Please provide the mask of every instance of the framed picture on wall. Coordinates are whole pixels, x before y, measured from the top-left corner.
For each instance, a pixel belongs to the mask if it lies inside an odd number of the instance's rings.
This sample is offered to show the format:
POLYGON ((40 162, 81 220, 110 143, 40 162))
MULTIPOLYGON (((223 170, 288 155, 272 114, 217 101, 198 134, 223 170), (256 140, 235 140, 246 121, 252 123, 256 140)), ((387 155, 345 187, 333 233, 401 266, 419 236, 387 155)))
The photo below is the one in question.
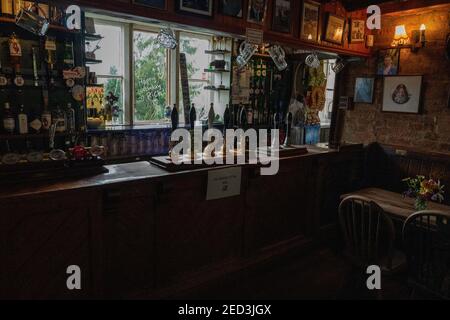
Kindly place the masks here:
POLYGON ((318 40, 319 29, 320 9, 320 3, 312 1, 306 0, 303 4, 301 18, 301 39, 303 40, 317 42, 318 40))
POLYGON ((342 45, 344 37, 345 25, 345 18, 337 16, 333 14, 328 14, 328 16, 324 40, 333 43, 342 45))
POLYGON ((371 104, 373 103, 375 78, 371 77, 366 77, 364 78, 356 78, 355 87, 354 98, 354 102, 357 103, 364 103, 371 104))
POLYGON ((350 43, 363 43, 365 40, 365 28, 366 20, 352 19, 350 21, 350 43))
POLYGON ((167 8, 166 5, 166 0, 133 0, 133 4, 141 5, 164 10, 167 8))
POLYGON ((421 96, 423 76, 419 75, 420 76, 389 76, 384 78, 383 99, 383 103, 382 112, 411 113, 417 114, 420 112, 421 96))
POLYGON ((247 20, 252 23, 263 24, 264 22, 266 12, 267 8, 267 0, 249 0, 248 15, 247 20))
POLYGON ((272 30, 279 32, 290 33, 292 28, 291 10, 292 8, 291 0, 273 0, 273 13, 272 30))
POLYGON ((213 15, 213 0, 178 0, 178 6, 177 10, 180 12, 186 12, 200 15, 212 17, 213 15))
POLYGON ((380 50, 378 55, 377 66, 377 75, 386 76, 390 76, 397 75, 399 71, 400 57, 400 49, 392 49, 380 50))
POLYGON ((221 13, 221 14, 237 18, 242 18, 243 16, 243 1, 245 0, 220 0, 219 3, 219 9, 221 13))

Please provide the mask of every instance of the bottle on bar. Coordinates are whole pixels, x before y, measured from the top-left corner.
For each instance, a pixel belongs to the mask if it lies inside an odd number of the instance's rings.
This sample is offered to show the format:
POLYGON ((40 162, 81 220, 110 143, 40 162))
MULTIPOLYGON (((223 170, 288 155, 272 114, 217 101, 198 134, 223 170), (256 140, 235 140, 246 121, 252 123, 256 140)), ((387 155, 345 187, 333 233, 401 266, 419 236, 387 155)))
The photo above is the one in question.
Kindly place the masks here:
POLYGON ((32 108, 32 110, 30 116, 29 127, 30 133, 34 133, 35 134, 40 133, 40 132, 42 128, 42 122, 40 119, 40 117, 36 109, 37 108, 32 108))
POLYGON ((75 111, 72 107, 72 104, 70 103, 67 104, 66 112, 67 124, 66 123, 67 128, 66 128, 68 133, 74 133, 76 130, 76 126, 75 111))
POLYGON ((22 48, 20 42, 14 32, 9 39, 8 41, 9 45, 9 49, 10 61, 11 65, 13 68, 15 73, 14 84, 19 87, 23 86, 24 82, 23 78, 20 74, 22 53, 22 48))
POLYGON ((28 134, 28 117, 25 111, 25 110, 23 103, 20 107, 19 112, 17 116, 18 122, 18 128, 19 134, 28 134))
POLYGON ((67 132, 66 131, 66 117, 64 112, 60 107, 58 104, 57 106, 52 117, 53 119, 53 123, 56 127, 56 132, 61 133, 67 132))
POLYGON ((7 101, 4 105, 3 118, 3 128, 6 134, 14 134, 15 130, 15 120, 13 114, 11 110, 10 105, 7 101))

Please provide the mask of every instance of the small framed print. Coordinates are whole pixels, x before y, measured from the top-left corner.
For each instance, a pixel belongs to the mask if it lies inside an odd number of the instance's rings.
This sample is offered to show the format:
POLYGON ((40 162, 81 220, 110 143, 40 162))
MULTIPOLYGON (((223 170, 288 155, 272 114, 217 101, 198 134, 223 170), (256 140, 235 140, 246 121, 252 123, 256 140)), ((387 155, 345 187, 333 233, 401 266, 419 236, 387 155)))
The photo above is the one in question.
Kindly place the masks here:
POLYGON ((213 0, 178 0, 178 6, 177 10, 180 12, 184 12, 191 13, 204 16, 212 17, 213 15, 213 0))
POLYGON ((220 0, 219 5, 220 3, 219 11, 220 9, 221 14, 232 17, 239 18, 243 18, 243 1, 245 0, 220 0))
POLYGON ((357 103, 362 103, 371 104, 373 103, 375 78, 371 77, 366 77, 368 78, 356 78, 354 97, 354 102, 357 103))
POLYGON ((166 0, 133 0, 133 4, 145 6, 159 9, 164 10, 167 8, 166 5, 166 0))
POLYGON ((400 66, 400 48, 390 49, 380 50, 378 54, 377 63, 377 75, 382 76, 393 76, 398 74, 400 66))
POLYGON ((350 43, 363 43, 365 40, 365 23, 367 23, 363 20, 354 19, 350 19, 350 43))
POLYGON ((292 20, 291 16, 292 10, 292 0, 273 0, 273 13, 272 30, 279 32, 286 33, 290 33, 292 28, 292 20))
POLYGON ((263 24, 264 22, 267 9, 267 0, 249 0, 248 14, 247 18, 248 22, 259 24, 263 24))
POLYGON ((418 114, 420 110, 422 91, 423 76, 419 75, 420 76, 388 76, 384 78, 383 99, 382 112, 392 112, 401 113, 418 114))
POLYGON ((328 16, 325 34, 325 41, 333 43, 342 45, 344 37, 345 25, 345 19, 341 17, 337 16, 333 14, 329 14, 328 16))
POLYGON ((301 24, 301 39, 306 41, 317 42, 319 33, 320 6, 320 3, 312 1, 305 0, 302 7, 301 24))

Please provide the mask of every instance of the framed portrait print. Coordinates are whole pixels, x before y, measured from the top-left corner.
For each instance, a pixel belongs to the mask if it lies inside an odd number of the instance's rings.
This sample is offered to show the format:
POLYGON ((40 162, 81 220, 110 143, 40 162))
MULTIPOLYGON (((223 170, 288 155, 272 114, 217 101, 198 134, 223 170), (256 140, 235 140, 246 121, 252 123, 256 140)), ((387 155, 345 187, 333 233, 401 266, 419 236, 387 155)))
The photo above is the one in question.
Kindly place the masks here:
POLYGON ((221 13, 221 14, 237 18, 242 18, 243 16, 243 1, 245 0, 220 0, 219 3, 219 9, 221 13))
POLYGON ((377 66, 377 75, 386 76, 390 76, 397 75, 399 71, 400 55, 400 49, 392 49, 380 50, 378 55, 377 66))
POLYGON ((178 0, 178 6, 177 10, 180 12, 186 12, 195 14, 200 15, 212 17, 213 15, 213 0, 178 0))
POLYGON ((301 21, 301 39, 308 41, 317 42, 318 38, 319 30, 320 6, 320 3, 312 1, 306 0, 303 4, 302 10, 301 21))
POLYGON ((273 13, 272 30, 279 32, 286 33, 291 33, 291 25, 292 21, 291 16, 292 0, 273 0, 273 13))
POLYGON ((333 14, 329 14, 328 16, 324 40, 330 42, 341 45, 343 43, 345 27, 345 19, 341 17, 337 16, 333 14))
POLYGON ((365 40, 365 27, 366 21, 362 20, 355 19, 351 19, 350 22, 350 43, 363 43, 365 40))
POLYGON ((382 112, 411 113, 418 114, 420 111, 422 84, 423 76, 419 75, 420 76, 389 76, 384 78, 383 101, 382 112))
POLYGON ((247 18, 248 22, 259 24, 263 24, 264 22, 266 12, 267 8, 267 0, 249 0, 248 14, 247 18))
POLYGON ((133 0, 133 4, 151 7, 154 8, 165 10, 166 8, 166 0, 133 0))
POLYGON ((357 103, 364 103, 371 104, 373 103, 375 78, 365 77, 367 78, 356 78, 354 97, 354 102, 357 103))

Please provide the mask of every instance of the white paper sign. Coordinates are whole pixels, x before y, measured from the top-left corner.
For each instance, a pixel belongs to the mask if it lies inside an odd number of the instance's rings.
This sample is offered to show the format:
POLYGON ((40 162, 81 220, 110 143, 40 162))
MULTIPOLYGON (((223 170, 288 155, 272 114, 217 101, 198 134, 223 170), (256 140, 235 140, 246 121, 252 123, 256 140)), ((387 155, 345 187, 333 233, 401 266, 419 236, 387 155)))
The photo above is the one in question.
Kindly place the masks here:
POLYGON ((214 200, 226 198, 240 195, 241 189, 241 185, 242 167, 234 167, 220 170, 212 170, 208 172, 207 200, 214 200))

